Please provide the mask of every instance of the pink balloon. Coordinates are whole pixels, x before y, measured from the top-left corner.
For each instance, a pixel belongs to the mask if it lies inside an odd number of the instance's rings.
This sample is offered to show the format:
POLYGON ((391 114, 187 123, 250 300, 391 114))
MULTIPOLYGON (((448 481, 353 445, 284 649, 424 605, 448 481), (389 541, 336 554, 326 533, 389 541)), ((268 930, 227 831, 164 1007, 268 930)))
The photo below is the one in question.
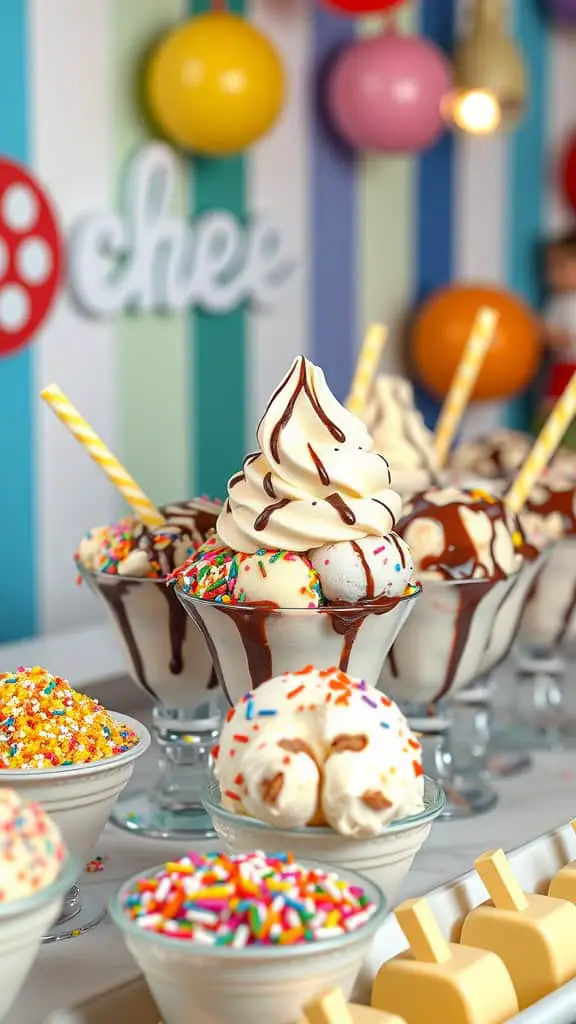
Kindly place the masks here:
POLYGON ((431 146, 445 129, 445 122, 441 109, 443 99, 452 87, 452 68, 446 56, 432 43, 422 38, 400 35, 390 30, 378 36, 358 41, 347 48, 339 57, 331 73, 328 84, 328 108, 335 125, 345 140, 353 147, 364 150, 414 152, 431 146))

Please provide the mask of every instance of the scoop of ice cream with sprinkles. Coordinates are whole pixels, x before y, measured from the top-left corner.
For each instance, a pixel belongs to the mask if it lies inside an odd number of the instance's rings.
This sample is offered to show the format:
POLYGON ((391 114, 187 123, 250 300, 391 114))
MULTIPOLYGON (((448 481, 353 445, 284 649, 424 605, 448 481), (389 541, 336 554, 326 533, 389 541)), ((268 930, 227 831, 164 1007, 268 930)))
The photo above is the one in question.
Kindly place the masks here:
POLYGON ((399 708, 391 699, 362 680, 355 679, 335 667, 323 670, 308 666, 298 672, 288 673, 265 682, 229 711, 215 755, 215 773, 220 785, 222 805, 234 814, 247 815, 280 828, 297 828, 312 825, 328 825, 342 835, 363 837, 381 834, 390 821, 423 810, 423 777, 421 747, 399 708))
POLYGON ((38 803, 25 803, 12 789, 0 788, 0 903, 26 898, 50 885, 59 875, 65 855, 65 848, 58 828, 38 803))
POLYGON ((0 769, 38 769, 90 763, 121 754, 135 746, 139 741, 137 734, 129 727, 120 723, 93 698, 75 691, 67 681, 38 666, 31 668, 19 667, 16 671, 0 674, 0 769))

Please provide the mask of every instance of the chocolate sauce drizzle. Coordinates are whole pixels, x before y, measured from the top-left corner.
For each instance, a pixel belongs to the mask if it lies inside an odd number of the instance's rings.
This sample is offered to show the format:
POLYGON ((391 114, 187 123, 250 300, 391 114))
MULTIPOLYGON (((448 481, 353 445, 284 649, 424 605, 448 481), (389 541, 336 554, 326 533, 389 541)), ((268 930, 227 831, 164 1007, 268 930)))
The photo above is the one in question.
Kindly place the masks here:
POLYGON ((289 385, 295 373, 297 374, 297 382, 279 419, 272 430, 270 438, 270 451, 276 463, 280 464, 279 445, 282 432, 290 422, 299 395, 304 392, 310 401, 312 408, 333 438, 340 443, 345 442, 346 438, 344 433, 336 424, 331 421, 324 411, 311 384, 307 381, 306 364, 306 359, 302 355, 294 364, 290 372, 274 393, 263 416, 265 417, 270 407, 289 385))
MULTIPOLYGON (((160 700, 153 688, 153 682, 147 678, 143 658, 135 636, 126 599, 134 588, 143 586, 154 587, 168 603, 168 624, 170 647, 169 669, 172 675, 181 675, 184 669, 183 650, 188 628, 188 617, 172 587, 167 587, 163 579, 134 579, 94 574, 89 574, 89 583, 96 586, 101 596, 106 603, 125 641, 136 679, 155 701, 160 700)), ((180 529, 179 540, 187 536, 191 544, 203 540, 211 529, 215 528, 217 513, 191 501, 169 504, 161 508, 168 525, 178 525, 180 529)), ((163 560, 162 567, 167 575, 175 569, 175 543, 170 543, 162 549, 163 560)), ((153 543, 154 531, 142 524, 138 534, 137 546, 144 549, 153 543)), ((213 667, 207 690, 213 689, 219 684, 213 667)))
MULTIPOLYGON (((446 545, 441 553, 421 558, 420 567, 422 571, 433 570, 439 573, 444 580, 458 583, 456 593, 458 601, 449 656, 442 686, 434 698, 433 703, 440 701, 451 690, 473 626, 476 612, 481 602, 496 581, 508 579, 507 575, 496 562, 494 549, 495 531, 492 536, 491 553, 495 569, 494 575, 486 579, 486 567, 478 561, 477 554, 458 510, 464 505, 457 500, 444 505, 436 505, 429 501, 424 491, 412 498, 410 510, 400 521, 397 528, 399 535, 403 537, 411 524, 419 517, 432 519, 441 526, 446 545), (474 575, 479 568, 485 574, 483 579, 474 575)), ((479 497, 463 506, 474 511, 484 511, 493 524, 501 520, 508 530, 505 505, 497 499, 490 503, 479 497)), ((523 542, 515 549, 527 559, 537 557, 538 551, 526 542, 519 521, 515 526, 523 542)), ((398 666, 393 646, 387 658, 390 673, 398 679, 398 666)), ((508 595, 507 591, 503 596, 504 602, 508 595)))
POLYGON ((328 473, 320 458, 317 453, 309 443, 307 446, 311 458, 317 470, 320 481, 325 486, 330 486, 330 478, 328 473))
MULTIPOLYGON (((244 608, 239 605, 218 605, 219 612, 231 618, 238 631, 246 656, 252 687, 256 688, 273 676, 274 670, 271 647, 268 638, 267 623, 273 616, 286 614, 276 605, 267 601, 244 608)), ((335 633, 342 637, 342 646, 337 666, 343 671, 348 671, 350 661, 361 626, 372 615, 382 615, 393 611, 405 597, 379 597, 352 605, 342 602, 334 602, 329 606, 305 613, 327 616, 335 633)), ((196 624, 203 634, 209 647, 222 688, 227 692, 226 681, 220 663, 218 651, 204 622, 202 614, 197 607, 200 599, 190 599, 186 603, 196 624)))
POLYGON ((326 502, 332 506, 338 514, 341 520, 347 525, 354 525, 356 522, 356 518, 352 510, 346 503, 340 494, 335 492, 326 497, 326 502))
MULTIPOLYGON (((480 497, 465 503, 456 500, 445 505, 435 504, 428 499, 427 492, 420 492, 411 499, 408 512, 402 517, 397 526, 397 531, 403 539, 412 522, 420 518, 426 518, 435 521, 441 527, 446 544, 440 553, 423 557, 420 561, 420 571, 425 572, 430 570, 437 571, 445 580, 463 580, 475 578, 480 570, 480 579, 487 574, 486 568, 478 559, 476 550, 460 515, 460 509, 464 507, 474 512, 483 511, 493 524, 501 521, 508 531, 505 504, 496 498, 489 502, 480 497)), ((519 554, 529 559, 536 557, 538 552, 532 545, 528 544, 518 519, 514 526, 522 541, 516 548, 519 554)), ((490 550, 495 569, 491 579, 504 579, 508 576, 497 562, 494 547, 496 535, 493 529, 490 550)))

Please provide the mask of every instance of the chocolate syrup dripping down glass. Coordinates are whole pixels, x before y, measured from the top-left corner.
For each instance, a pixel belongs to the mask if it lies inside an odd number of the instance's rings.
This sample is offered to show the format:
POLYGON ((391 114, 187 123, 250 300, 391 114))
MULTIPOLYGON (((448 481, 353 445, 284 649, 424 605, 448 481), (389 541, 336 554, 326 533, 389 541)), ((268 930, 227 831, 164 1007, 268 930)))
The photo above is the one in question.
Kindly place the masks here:
MULTIPOLYGON (((218 611, 232 620, 239 634, 245 652, 252 688, 257 687, 273 676, 274 670, 271 648, 268 637, 268 624, 273 617, 291 613, 291 609, 281 609, 270 602, 248 606, 217 604, 218 611)), ((405 597, 392 598, 381 597, 352 605, 335 602, 328 607, 298 610, 303 614, 327 616, 335 633, 342 637, 342 645, 337 667, 347 672, 356 641, 362 625, 371 615, 383 615, 394 610, 405 597)), ((227 692, 226 681, 223 676, 217 649, 204 622, 201 614, 194 605, 202 599, 193 599, 186 602, 194 621, 205 637, 223 688, 227 692)))

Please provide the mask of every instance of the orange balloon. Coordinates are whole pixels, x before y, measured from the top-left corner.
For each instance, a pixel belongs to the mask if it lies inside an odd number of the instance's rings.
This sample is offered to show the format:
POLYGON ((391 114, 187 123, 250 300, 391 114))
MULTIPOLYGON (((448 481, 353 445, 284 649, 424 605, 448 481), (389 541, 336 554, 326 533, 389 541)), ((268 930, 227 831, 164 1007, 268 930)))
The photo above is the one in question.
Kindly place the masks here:
POLYGON ((500 316, 495 339, 487 354, 472 396, 475 400, 497 400, 510 398, 527 387, 538 371, 542 352, 542 343, 535 315, 526 303, 510 292, 493 286, 456 285, 438 291, 423 305, 417 316, 412 337, 412 355, 416 371, 425 387, 436 397, 443 398, 448 390, 480 307, 484 305, 495 308, 500 316))

